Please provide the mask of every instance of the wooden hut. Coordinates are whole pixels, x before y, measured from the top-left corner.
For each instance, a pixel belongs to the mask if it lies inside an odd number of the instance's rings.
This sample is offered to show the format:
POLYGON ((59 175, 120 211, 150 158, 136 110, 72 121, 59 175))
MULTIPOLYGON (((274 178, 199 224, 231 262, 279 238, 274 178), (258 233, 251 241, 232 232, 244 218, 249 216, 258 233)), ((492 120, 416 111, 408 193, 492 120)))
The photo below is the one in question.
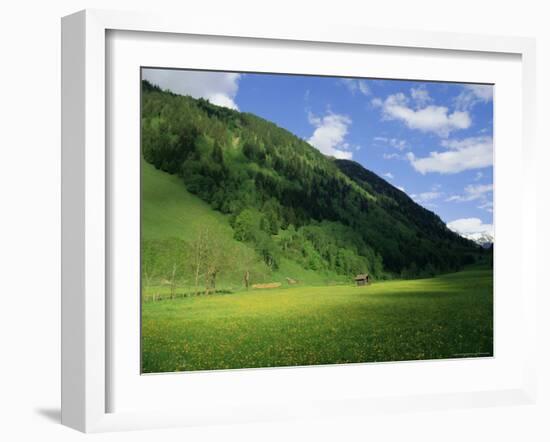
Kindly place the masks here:
POLYGON ((369 283, 369 275, 367 274, 360 274, 356 276, 355 279, 357 286, 361 286, 365 285, 369 283))

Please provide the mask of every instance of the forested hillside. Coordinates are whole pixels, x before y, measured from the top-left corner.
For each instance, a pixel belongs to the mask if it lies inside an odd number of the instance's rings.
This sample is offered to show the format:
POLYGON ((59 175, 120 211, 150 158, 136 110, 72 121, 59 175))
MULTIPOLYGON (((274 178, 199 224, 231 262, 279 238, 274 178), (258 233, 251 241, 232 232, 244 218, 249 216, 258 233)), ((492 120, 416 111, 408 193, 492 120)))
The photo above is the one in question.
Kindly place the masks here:
MULTIPOLYGON (((283 263, 292 263, 305 271, 346 276, 368 272, 376 278, 392 276, 425 276, 456 270, 475 259, 483 252, 471 242, 450 231, 436 215, 413 202, 408 196, 357 163, 328 158, 300 138, 270 122, 253 115, 215 106, 204 100, 177 95, 164 91, 144 81, 142 95, 142 154, 144 159, 158 169, 178 177, 187 190, 209 204, 211 208, 227 218, 234 240, 247 246, 258 261, 255 266, 264 272, 277 272, 283 263)), ((163 238, 149 238, 145 258, 154 261, 160 256, 158 242, 163 238)), ((202 274, 206 287, 223 277, 218 269, 202 274)), ((179 248, 189 255, 193 253, 193 238, 180 235, 184 244, 179 248)), ((199 271, 191 263, 187 273, 199 275, 199 271)), ((170 264, 163 270, 157 265, 158 273, 169 273, 170 264)), ((155 223, 153 214, 145 223, 155 223)), ((224 248, 222 243, 213 249, 224 248)))

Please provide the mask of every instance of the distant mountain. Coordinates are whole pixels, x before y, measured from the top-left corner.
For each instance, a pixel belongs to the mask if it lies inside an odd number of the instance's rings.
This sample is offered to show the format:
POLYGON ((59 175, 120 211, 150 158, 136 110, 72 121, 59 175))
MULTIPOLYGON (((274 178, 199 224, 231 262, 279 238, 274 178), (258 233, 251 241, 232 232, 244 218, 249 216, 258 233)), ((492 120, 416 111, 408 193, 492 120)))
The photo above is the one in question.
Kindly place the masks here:
POLYGON ((474 243, 449 230, 437 215, 418 205, 404 193, 355 162, 326 157, 302 139, 270 122, 255 115, 213 105, 206 100, 172 94, 144 81, 142 92, 142 153, 145 160, 159 169, 180 177, 188 190, 210 204, 213 209, 229 216, 236 240, 249 244, 270 268, 276 269, 283 260, 291 260, 304 269, 348 275, 368 272, 376 278, 391 274, 418 276, 453 271, 473 261, 480 252, 474 243))
POLYGON ((490 248, 492 244, 493 246, 494 240, 494 239, 493 235, 489 233, 477 232, 475 233, 471 233, 463 234, 462 236, 468 239, 485 248, 490 248))

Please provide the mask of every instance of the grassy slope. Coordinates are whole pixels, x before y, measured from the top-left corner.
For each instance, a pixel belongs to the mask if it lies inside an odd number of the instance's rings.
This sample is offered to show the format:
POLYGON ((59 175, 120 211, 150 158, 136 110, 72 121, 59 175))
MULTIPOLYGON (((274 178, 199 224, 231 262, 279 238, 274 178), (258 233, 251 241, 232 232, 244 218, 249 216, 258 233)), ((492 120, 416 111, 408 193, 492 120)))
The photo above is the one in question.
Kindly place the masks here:
POLYGON ((380 282, 367 287, 340 286, 336 287, 302 287, 283 290, 255 291, 238 294, 188 298, 144 304, 142 327, 143 372, 149 372, 340 363, 468 357, 471 353, 493 355, 492 271, 473 269, 426 280, 380 282))
MULTIPOLYGON (((142 191, 142 207, 141 218, 143 239, 163 239, 173 237, 180 238, 187 241, 192 241, 196 236, 201 228, 206 227, 219 232, 237 247, 249 247, 233 239, 233 231, 229 223, 228 217, 212 209, 209 204, 187 191, 183 182, 179 177, 158 170, 142 159, 141 163, 142 191)), ((271 273, 264 264, 258 264, 257 269, 252 276, 260 275, 252 283, 277 281, 286 284, 286 276, 298 280, 305 284, 315 284, 320 285, 335 282, 342 282, 342 277, 334 274, 321 274, 301 268, 297 263, 283 259, 279 271, 271 273)), ((222 274, 218 288, 242 289, 239 278, 234 276, 231 280, 225 279, 222 274)), ((152 287, 155 292, 169 291, 168 287, 152 287)))
POLYGON ((215 211, 205 202, 187 191, 181 179, 177 177, 158 170, 142 159, 141 163, 142 191, 142 238, 149 239, 176 237, 189 240, 196 235, 201 227, 210 227, 220 231, 232 238, 233 234, 231 228, 223 215, 215 211))

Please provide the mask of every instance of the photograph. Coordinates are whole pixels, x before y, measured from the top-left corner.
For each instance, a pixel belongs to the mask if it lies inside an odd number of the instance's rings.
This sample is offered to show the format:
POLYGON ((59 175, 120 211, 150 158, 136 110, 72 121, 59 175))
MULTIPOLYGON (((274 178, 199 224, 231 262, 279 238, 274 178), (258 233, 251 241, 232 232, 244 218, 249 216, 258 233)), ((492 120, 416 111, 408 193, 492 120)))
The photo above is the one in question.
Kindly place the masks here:
POLYGON ((182 69, 141 66, 140 158, 141 374, 216 370, 288 367, 493 357, 494 144, 493 139, 493 84, 366 77, 359 78, 320 75, 182 69))

